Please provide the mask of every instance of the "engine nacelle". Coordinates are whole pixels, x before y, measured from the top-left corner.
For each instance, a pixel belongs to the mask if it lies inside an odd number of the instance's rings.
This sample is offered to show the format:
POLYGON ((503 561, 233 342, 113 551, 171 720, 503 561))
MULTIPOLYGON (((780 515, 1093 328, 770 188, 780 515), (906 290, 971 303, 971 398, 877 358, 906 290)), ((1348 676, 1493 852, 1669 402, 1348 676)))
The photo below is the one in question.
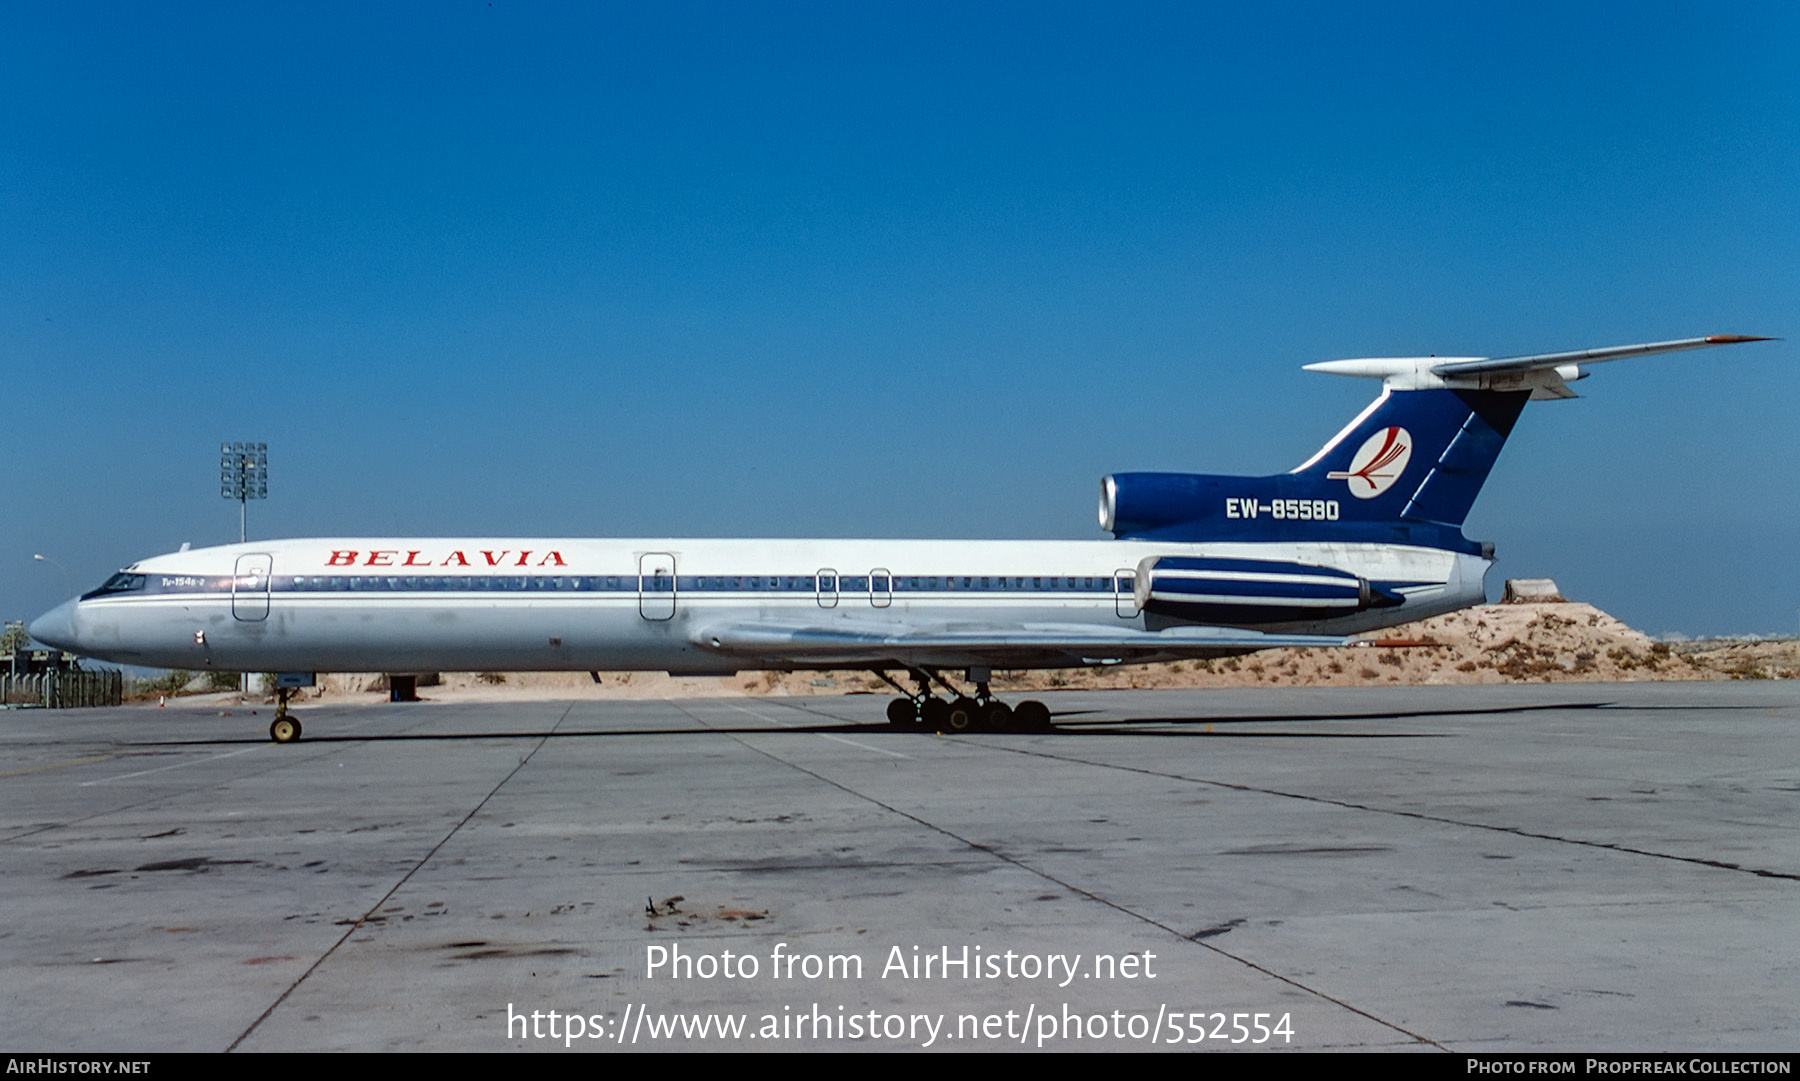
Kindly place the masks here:
POLYGON ((1134 588, 1136 603, 1145 611, 1176 619, 1227 625, 1247 625, 1314 620, 1403 604, 1405 598, 1379 589, 1355 574, 1329 567, 1281 561, 1184 556, 1145 558, 1138 566, 1134 588))
POLYGON ((1101 528, 1120 536, 1140 534, 1160 527, 1190 522, 1206 517, 1222 505, 1220 478, 1206 475, 1170 473, 1131 473, 1108 475, 1102 479, 1100 488, 1099 517, 1101 528))

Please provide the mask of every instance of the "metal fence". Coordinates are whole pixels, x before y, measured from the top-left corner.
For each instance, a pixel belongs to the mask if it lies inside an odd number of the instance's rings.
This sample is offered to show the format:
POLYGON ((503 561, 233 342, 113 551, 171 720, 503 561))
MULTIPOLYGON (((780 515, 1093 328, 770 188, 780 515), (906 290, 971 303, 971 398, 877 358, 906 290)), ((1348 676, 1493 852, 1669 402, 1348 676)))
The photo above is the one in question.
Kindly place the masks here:
POLYGON ((121 704, 123 692, 123 675, 121 671, 53 671, 32 675, 0 675, 0 704, 52 708, 66 708, 114 706, 121 704))

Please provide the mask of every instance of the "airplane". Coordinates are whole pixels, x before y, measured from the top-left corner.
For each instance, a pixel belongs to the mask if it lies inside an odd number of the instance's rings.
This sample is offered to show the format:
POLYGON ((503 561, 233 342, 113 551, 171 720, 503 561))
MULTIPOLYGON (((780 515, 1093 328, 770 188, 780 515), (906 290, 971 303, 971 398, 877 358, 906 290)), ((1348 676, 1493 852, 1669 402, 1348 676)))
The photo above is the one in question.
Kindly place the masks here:
POLYGON ((1116 473, 1100 482, 1099 520, 1112 541, 677 539, 299 539, 197 548, 141 560, 31 623, 38 642, 94 658, 149 667, 278 673, 278 706, 270 738, 285 744, 302 735, 288 698, 320 672, 546 671, 657 670, 690 675, 731 675, 743 670, 870 670, 900 693, 886 713, 894 728, 951 731, 1049 728, 1050 711, 1036 700, 1009 707, 990 692, 991 672, 1234 656, 1272 647, 1344 647, 1364 633, 1483 603, 1494 546, 1464 537, 1462 524, 1527 400, 1575 398, 1569 386, 1599 362, 1770 339, 1719 335, 1531 356, 1362 358, 1305 364, 1310 371, 1382 380, 1381 394, 1310 458, 1286 474, 1256 477, 1171 473, 1116 473), (973 690, 955 686, 944 672, 960 671, 973 690))

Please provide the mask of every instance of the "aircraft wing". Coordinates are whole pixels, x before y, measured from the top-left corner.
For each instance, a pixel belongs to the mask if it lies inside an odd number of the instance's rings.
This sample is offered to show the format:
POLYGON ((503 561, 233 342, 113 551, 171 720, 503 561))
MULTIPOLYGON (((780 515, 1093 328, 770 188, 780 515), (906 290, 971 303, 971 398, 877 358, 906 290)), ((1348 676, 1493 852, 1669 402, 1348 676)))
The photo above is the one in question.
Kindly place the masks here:
POLYGON ((774 666, 862 667, 880 665, 939 667, 1039 667, 1232 656, 1275 647, 1343 647, 1353 640, 1338 636, 1278 634, 1219 627, 1180 627, 1154 631, 1047 623, 956 623, 925 626, 862 623, 846 620, 827 623, 724 623, 703 628, 692 640, 703 648, 742 661, 745 667, 774 666))

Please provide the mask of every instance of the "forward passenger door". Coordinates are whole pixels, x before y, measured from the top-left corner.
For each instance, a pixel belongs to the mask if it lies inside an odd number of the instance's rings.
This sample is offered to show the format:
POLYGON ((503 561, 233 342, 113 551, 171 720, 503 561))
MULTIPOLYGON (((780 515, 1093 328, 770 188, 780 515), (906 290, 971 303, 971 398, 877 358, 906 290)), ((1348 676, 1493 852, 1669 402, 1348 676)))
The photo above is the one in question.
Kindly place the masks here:
POLYGON ((256 553, 240 556, 236 561, 232 586, 232 612, 237 620, 250 622, 265 620, 269 614, 272 573, 272 557, 268 554, 256 553))
POLYGON ((653 552, 641 554, 639 564, 639 604, 641 617, 647 620, 658 621, 671 620, 675 614, 677 598, 676 560, 672 553, 653 552))

